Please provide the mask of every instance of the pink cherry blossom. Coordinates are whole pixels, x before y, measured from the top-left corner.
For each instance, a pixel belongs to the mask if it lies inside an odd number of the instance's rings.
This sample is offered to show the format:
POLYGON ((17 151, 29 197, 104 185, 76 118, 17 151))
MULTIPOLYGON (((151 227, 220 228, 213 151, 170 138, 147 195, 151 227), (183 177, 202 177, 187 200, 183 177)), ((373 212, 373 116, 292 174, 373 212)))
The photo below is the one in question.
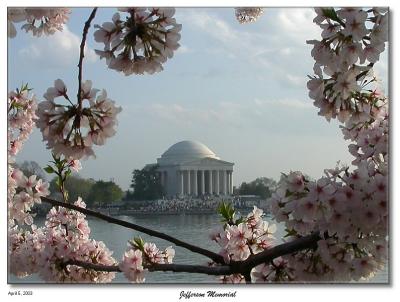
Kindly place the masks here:
POLYGON ((64 24, 68 21, 71 10, 68 8, 10 8, 7 15, 8 17, 8 25, 10 26, 8 36, 12 38, 16 36, 16 30, 13 22, 17 23, 18 22, 27 21, 21 28, 26 30, 26 32, 31 31, 34 36, 40 37, 42 34, 49 35, 53 34, 57 31, 62 31, 64 24))
POLYGON ((162 64, 168 59, 173 57, 173 53, 179 48, 179 44, 181 25, 176 23, 174 16, 176 10, 172 8, 141 8, 129 7, 119 9, 120 13, 113 14, 112 22, 104 22, 102 26, 94 25, 97 29, 94 34, 95 40, 104 44, 104 49, 95 51, 101 58, 105 58, 109 68, 122 72, 126 75, 147 73, 150 74, 163 70, 162 64), (127 15, 126 20, 121 19, 120 12, 127 15), (136 28, 140 28, 139 32, 136 28))
POLYGON ((303 175, 298 171, 294 171, 296 172, 291 172, 286 179, 287 183, 286 181, 287 188, 291 191, 296 192, 302 192, 305 186, 305 180, 303 175))
POLYGON ((242 24, 249 23, 257 21, 257 20, 264 12, 263 8, 259 7, 238 7, 236 8, 235 9, 235 15, 238 22, 242 24))
POLYGON ((76 159, 73 159, 71 158, 68 163, 68 166, 73 170, 76 172, 77 172, 82 169, 82 166, 80 161, 76 159))
POLYGON ((35 187, 36 193, 37 191, 38 196, 46 196, 50 194, 49 187, 49 183, 43 182, 42 179, 39 179, 36 184, 35 187))
POLYGON ((353 41, 361 41, 363 37, 367 35, 368 31, 365 25, 365 22, 369 14, 365 11, 359 10, 351 10, 353 11, 347 10, 345 13, 345 10, 338 10, 338 14, 342 16, 346 19, 345 24, 345 28, 341 31, 344 35, 348 36, 352 36, 353 41))
MULTIPOLYGON (((115 106, 115 102, 108 98, 105 90, 102 90, 101 94, 96 97, 98 89, 93 89, 91 81, 86 81, 82 83, 81 98, 89 101, 89 106, 69 105, 62 105, 54 103, 54 98, 61 96, 68 100, 67 89, 61 80, 56 80, 53 87, 49 88, 44 96, 48 100, 39 104, 38 109, 39 120, 35 123, 42 132, 43 140, 47 142, 47 148, 52 149, 57 156, 61 154, 67 157, 71 157, 75 160, 92 156, 94 156, 92 144, 103 145, 107 139, 115 134, 115 128, 117 124, 116 117, 122 108, 115 106)), ((72 168, 77 171, 81 165, 77 162, 73 162, 72 168)))

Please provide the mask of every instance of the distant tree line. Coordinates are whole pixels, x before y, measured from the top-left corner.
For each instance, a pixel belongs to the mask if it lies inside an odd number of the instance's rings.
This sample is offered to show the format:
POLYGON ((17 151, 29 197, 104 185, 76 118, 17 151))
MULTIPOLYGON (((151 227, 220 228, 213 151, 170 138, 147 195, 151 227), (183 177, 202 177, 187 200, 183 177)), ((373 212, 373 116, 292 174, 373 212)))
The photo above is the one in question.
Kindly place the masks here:
POLYGON ((129 201, 133 200, 137 201, 144 200, 153 200, 158 199, 163 197, 164 193, 160 178, 159 172, 157 170, 159 165, 153 165, 155 166, 146 167, 142 169, 135 169, 132 173, 132 179, 130 187, 133 190, 128 190, 126 195, 125 200, 129 201))
MULTIPOLYGON (((71 175, 66 182, 66 190, 68 191, 70 200, 75 201, 80 195, 89 208, 98 205, 103 206, 119 200, 132 201, 155 200, 164 197, 164 191, 162 187, 157 165, 147 166, 142 169, 135 169, 132 173, 132 178, 130 188, 125 194, 119 186, 112 181, 95 180, 90 178, 88 179, 83 178, 78 175, 71 175)), ((274 179, 265 177, 260 177, 250 182, 243 182, 238 188, 234 187, 234 195, 257 195, 264 199, 270 197, 272 193, 277 187, 277 183, 274 179)), ((35 174, 41 178, 46 179, 46 174, 37 162, 31 161, 25 161, 17 165, 27 176, 35 174)), ((52 193, 52 197, 60 197, 56 185, 56 177, 50 181, 50 190, 52 193)))
MULTIPOLYGON (((88 179, 83 178, 76 174, 71 176, 66 180, 66 184, 65 186, 69 196, 69 200, 73 202, 80 196, 89 208, 98 205, 103 206, 122 199, 124 195, 124 193, 120 187, 112 181, 95 180, 90 178, 88 179)), ((36 175, 40 178, 45 180, 47 179, 46 175, 47 175, 37 162, 33 161, 24 161, 21 163, 17 163, 16 167, 22 171, 27 176, 36 175)), ((56 178, 53 178, 50 182, 50 187, 51 197, 59 199, 61 196, 56 185, 56 178)))
MULTIPOLYGON (((120 201, 123 197, 124 193, 120 187, 112 181, 106 181, 100 180, 96 181, 90 178, 89 179, 85 179, 77 175, 72 175, 66 180, 65 187, 68 192, 69 196, 69 200, 74 201, 80 196, 87 205, 88 207, 99 206, 103 206, 108 205, 116 201, 120 201)), ((50 190, 53 196, 59 195, 58 190, 56 184, 56 178, 53 178, 50 183, 50 190)))
POLYGON ((257 195, 264 199, 265 199, 271 196, 272 192, 276 189, 277 185, 277 182, 273 179, 265 177, 260 177, 248 183, 244 182, 237 188, 234 188, 234 194, 237 195, 257 195))

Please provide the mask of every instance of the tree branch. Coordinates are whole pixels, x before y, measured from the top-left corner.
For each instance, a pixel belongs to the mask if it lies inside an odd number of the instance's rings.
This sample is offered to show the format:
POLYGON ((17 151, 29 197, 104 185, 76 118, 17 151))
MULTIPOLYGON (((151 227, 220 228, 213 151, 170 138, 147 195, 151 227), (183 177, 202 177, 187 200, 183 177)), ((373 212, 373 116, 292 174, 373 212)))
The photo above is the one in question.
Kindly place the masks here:
POLYGON ((123 220, 117 219, 113 217, 102 214, 98 212, 77 206, 72 204, 68 204, 55 200, 45 197, 41 197, 42 201, 53 205, 71 209, 80 212, 89 216, 95 217, 108 222, 128 228, 156 237, 160 238, 175 244, 176 245, 187 249, 191 251, 205 256, 211 259, 215 262, 221 264, 225 263, 223 258, 221 255, 194 245, 187 243, 169 235, 128 222, 123 220))
POLYGON ((78 260, 69 260, 62 264, 66 265, 64 266, 70 265, 74 265, 79 266, 86 269, 91 269, 96 271, 113 272, 121 272, 121 271, 118 265, 114 265, 106 266, 108 265, 95 264, 78 260))
POLYGON ((91 23, 95 16, 96 15, 97 7, 95 7, 92 11, 88 19, 85 23, 82 36, 82 40, 80 46, 80 54, 78 66, 78 91, 77 96, 79 112, 82 107, 81 89, 82 81, 82 69, 84 54, 84 50, 87 34, 90 27, 91 23))
MULTIPOLYGON (((144 266, 144 267, 150 271, 170 271, 175 272, 196 273, 212 275, 228 275, 232 274, 231 269, 228 265, 211 267, 209 266, 195 265, 173 264, 149 264, 144 266)), ((95 264, 78 260, 69 260, 63 264, 66 265, 74 265, 79 266, 86 269, 90 269, 98 271, 111 272, 122 272, 118 265, 114 265, 106 266, 108 265, 95 264)))
MULTIPOLYGON (((211 275, 222 275, 241 274, 245 277, 246 283, 251 283, 251 278, 250 271, 256 266, 263 263, 267 263, 278 257, 316 246, 317 241, 321 239, 318 233, 313 233, 311 235, 297 239, 291 242, 285 243, 251 256, 247 259, 243 261, 233 261, 229 264, 211 267, 209 266, 194 265, 172 264, 152 264, 144 266, 150 271, 166 271, 192 273, 197 273, 211 275)), ((109 266, 89 263, 77 260, 70 260, 65 263, 65 265, 76 265, 88 269, 92 269, 97 271, 114 272, 121 272, 120 268, 116 265, 109 266)))
POLYGON ((318 232, 315 232, 310 235, 296 239, 293 241, 278 245, 272 248, 251 256, 247 259, 240 262, 236 262, 237 267, 238 265, 238 270, 243 271, 247 268, 248 270, 260 264, 269 262, 278 257, 296 252, 302 250, 309 248, 315 248, 317 243, 321 238, 318 232))
POLYGON ((214 266, 215 267, 196 265, 171 264, 170 264, 153 264, 147 267, 149 271, 168 271, 177 272, 196 273, 212 275, 228 275, 232 274, 232 272, 230 265, 214 266))

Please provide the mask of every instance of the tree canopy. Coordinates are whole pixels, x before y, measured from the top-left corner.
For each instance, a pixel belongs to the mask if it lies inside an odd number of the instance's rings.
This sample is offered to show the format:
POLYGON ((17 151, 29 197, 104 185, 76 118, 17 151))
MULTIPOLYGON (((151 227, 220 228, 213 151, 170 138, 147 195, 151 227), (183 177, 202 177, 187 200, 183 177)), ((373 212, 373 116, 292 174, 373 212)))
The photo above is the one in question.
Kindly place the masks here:
MULTIPOLYGON (((104 181, 102 180, 96 181, 92 179, 86 179, 82 178, 77 175, 72 175, 68 177, 65 183, 65 188, 68 192, 70 202, 71 201, 76 201, 79 196, 85 201, 88 207, 92 206, 96 203, 100 205, 108 204, 122 199, 124 193, 118 185, 111 181, 104 181)), ((50 190, 53 196, 58 196, 58 190, 56 184, 56 178, 53 178, 50 184, 50 190)))
POLYGON ((146 167, 140 170, 136 168, 132 173, 132 181, 130 186, 134 191, 128 191, 126 198, 128 200, 154 200, 162 197, 164 193, 158 171, 157 172, 158 165, 153 165, 155 166, 146 167))
POLYGON ((275 189, 277 185, 276 181, 270 178, 264 177, 260 177, 248 183, 244 182, 242 183, 235 193, 241 195, 257 195, 264 199, 270 197, 272 193, 275 189))
POLYGON ((116 184, 112 181, 107 181, 99 180, 92 186, 89 194, 87 200, 88 205, 94 205, 95 202, 100 205, 104 205, 109 204, 113 202, 121 200, 124 194, 121 188, 116 184))
MULTIPOLYGON (((84 179, 77 175, 72 175, 67 178, 65 184, 65 188, 68 192, 69 200, 73 202, 76 201, 79 196, 86 202, 88 198, 90 192, 95 182, 93 179, 84 179)), ((57 177, 54 177, 50 183, 50 191, 52 194, 52 196, 57 196, 59 192, 58 193, 58 188, 56 184, 57 177)))

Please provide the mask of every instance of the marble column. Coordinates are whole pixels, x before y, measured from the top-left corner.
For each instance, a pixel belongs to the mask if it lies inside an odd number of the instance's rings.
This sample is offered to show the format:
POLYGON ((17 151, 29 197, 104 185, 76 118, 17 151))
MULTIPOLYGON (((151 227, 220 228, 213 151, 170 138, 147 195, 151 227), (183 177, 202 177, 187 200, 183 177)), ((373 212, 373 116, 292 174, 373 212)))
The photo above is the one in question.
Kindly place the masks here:
POLYGON ((180 177, 180 196, 183 196, 184 194, 184 182, 183 171, 179 171, 180 177))
POLYGON ((230 171, 230 194, 233 194, 233 171, 230 171))
POLYGON ((208 171, 209 177, 209 192, 208 192, 211 196, 213 193, 213 175, 212 170, 210 170, 208 171))
POLYGON ((205 174, 204 176, 205 171, 203 170, 201 170, 201 194, 204 195, 205 193, 205 174))
POLYGON ((220 193, 220 171, 218 170, 216 170, 216 194, 219 195, 220 193))
POLYGON ((194 170, 194 188, 193 192, 194 196, 197 196, 198 194, 198 180, 197 175, 198 171, 196 170, 194 170))
POLYGON ((191 182, 190 175, 191 173, 190 172, 192 171, 188 170, 187 171, 187 195, 190 195, 191 193, 191 182))
POLYGON ((231 175, 231 171, 227 171, 228 175, 228 194, 230 195, 232 194, 231 189, 231 182, 232 184, 231 175))
POLYGON ((227 195, 227 173, 229 173, 225 170, 221 171, 223 172, 223 190, 222 190, 224 195, 227 195))

